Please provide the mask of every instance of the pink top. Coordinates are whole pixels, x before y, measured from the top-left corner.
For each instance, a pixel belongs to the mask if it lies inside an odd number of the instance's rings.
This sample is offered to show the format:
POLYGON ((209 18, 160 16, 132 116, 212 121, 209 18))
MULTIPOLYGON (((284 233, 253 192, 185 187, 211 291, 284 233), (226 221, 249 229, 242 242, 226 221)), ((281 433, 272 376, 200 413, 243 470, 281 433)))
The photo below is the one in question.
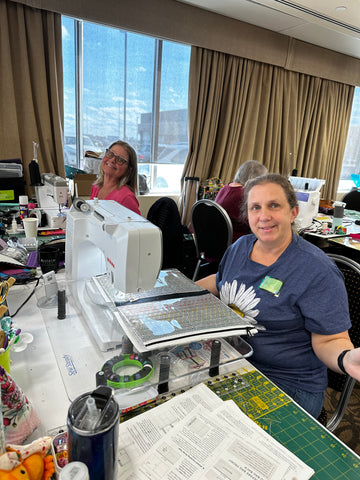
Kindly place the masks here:
MULTIPOLYGON (((109 200, 114 200, 127 208, 140 215, 141 213, 139 207, 139 203, 135 195, 132 191, 128 186, 124 185, 119 189, 115 189, 104 199, 109 200)), ((99 186, 94 184, 92 187, 90 199, 93 199, 97 197, 99 190, 99 186)))

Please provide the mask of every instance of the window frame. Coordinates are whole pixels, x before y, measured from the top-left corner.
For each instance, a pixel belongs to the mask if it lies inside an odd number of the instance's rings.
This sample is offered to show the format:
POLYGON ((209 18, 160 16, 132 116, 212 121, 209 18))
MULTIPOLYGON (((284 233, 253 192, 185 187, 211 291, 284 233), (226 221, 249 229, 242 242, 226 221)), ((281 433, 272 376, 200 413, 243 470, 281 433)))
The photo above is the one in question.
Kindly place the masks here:
MULTIPOLYGON (((103 27, 115 28, 124 34, 124 55, 127 59, 127 42, 129 34, 133 34, 154 39, 154 66, 152 74, 152 103, 150 115, 151 126, 150 153, 150 159, 146 162, 138 162, 138 170, 140 165, 148 165, 148 169, 150 177, 150 183, 149 187, 150 193, 160 193, 162 189, 157 187, 158 168, 162 165, 158 160, 160 148, 159 147, 160 116, 161 92, 161 79, 163 63, 163 44, 167 41, 148 35, 144 35, 124 30, 113 26, 101 25, 103 27)), ((84 41, 83 37, 84 31, 83 27, 85 23, 93 24, 96 22, 89 22, 84 20, 66 16, 67 19, 72 21, 74 26, 74 50, 75 72, 74 88, 75 106, 75 129, 76 140, 74 145, 76 150, 75 167, 80 170, 83 166, 83 156, 80 152, 84 152, 84 121, 83 117, 84 111, 84 100, 83 93, 84 85, 83 81, 84 41)), ((126 117, 127 113, 126 109, 127 95, 127 63, 125 60, 124 71, 124 88, 123 127, 122 138, 127 139, 126 130, 126 117)), ((189 65, 190 63, 190 50, 191 46, 169 40, 169 43, 182 45, 189 47, 189 65)), ((180 177, 179 180, 179 191, 165 190, 169 194, 175 193, 176 194, 180 193, 180 177)), ((159 180, 164 180, 160 175, 159 180)))

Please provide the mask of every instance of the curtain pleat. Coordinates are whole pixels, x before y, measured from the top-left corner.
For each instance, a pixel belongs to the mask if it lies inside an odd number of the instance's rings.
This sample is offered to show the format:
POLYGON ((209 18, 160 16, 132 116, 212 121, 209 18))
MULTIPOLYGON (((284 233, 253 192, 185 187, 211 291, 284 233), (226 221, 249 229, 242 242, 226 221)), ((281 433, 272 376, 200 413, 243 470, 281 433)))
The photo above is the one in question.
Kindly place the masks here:
POLYGON ((218 52, 192 47, 189 84, 189 154, 184 166, 180 207, 184 224, 189 225, 191 208, 196 199, 197 182, 192 181, 185 188, 184 177, 198 177, 202 180, 216 176, 227 182, 232 180, 240 164, 250 159, 260 160, 271 172, 289 175, 295 167, 299 176, 321 178, 327 180, 321 192, 324 198, 335 198, 344 154, 354 92, 355 87, 299 73, 287 71, 282 68, 218 52))
POLYGON ((61 21, 61 15, 32 8, 4 0, 0 0, 0 97, 3 105, 0 111, 0 159, 21 158, 23 165, 28 194, 32 195, 28 166, 33 158, 33 142, 39 143, 38 158, 42 173, 52 172, 61 176, 65 175, 63 156, 63 99, 61 21))

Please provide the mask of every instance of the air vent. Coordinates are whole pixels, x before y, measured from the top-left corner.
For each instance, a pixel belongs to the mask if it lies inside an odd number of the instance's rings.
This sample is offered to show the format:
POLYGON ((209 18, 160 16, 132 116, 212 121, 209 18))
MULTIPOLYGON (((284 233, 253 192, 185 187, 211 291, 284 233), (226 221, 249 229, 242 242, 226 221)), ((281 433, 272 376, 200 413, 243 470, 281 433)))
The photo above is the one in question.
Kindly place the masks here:
MULTIPOLYGON (((300 5, 291 2, 286 0, 274 0, 270 3, 276 3, 301 12, 324 21, 332 24, 353 32, 360 35, 360 28, 345 23, 312 10, 300 5)), ((251 0, 249 1, 258 5, 265 6, 274 10, 276 10, 275 6, 267 5, 264 3, 251 0)), ((286 13, 283 10, 282 13, 286 13)))

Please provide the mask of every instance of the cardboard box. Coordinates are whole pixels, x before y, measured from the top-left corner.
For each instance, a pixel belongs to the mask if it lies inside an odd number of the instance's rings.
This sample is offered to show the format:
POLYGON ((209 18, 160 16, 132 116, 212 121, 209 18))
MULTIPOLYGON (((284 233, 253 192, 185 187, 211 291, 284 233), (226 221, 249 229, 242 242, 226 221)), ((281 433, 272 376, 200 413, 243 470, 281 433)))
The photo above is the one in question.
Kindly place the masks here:
POLYGON ((95 182, 97 178, 97 174, 74 174, 74 185, 77 185, 77 193, 78 197, 87 196, 85 197, 90 197, 90 194, 93 183, 95 182))

